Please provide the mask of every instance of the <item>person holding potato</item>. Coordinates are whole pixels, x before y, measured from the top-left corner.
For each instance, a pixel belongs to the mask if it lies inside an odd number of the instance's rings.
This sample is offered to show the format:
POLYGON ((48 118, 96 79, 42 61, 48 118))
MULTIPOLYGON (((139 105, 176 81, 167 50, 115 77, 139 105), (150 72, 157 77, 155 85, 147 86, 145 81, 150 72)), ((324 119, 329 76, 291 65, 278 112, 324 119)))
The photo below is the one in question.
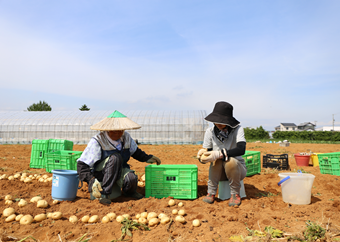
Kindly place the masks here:
POLYGON ((231 197, 229 201, 229 206, 239 206, 241 203, 240 191, 241 187, 241 182, 246 176, 247 170, 245 162, 242 156, 245 154, 246 146, 246 140, 244 136, 244 131, 240 124, 240 122, 233 117, 233 106, 229 103, 222 101, 216 103, 213 112, 204 119, 215 124, 213 127, 207 129, 204 136, 203 148, 198 151, 197 157, 202 164, 210 163, 209 171, 208 192, 207 196, 202 201, 212 204, 214 202, 219 182, 228 179, 231 192, 231 197))
POLYGON ((99 199, 100 203, 109 205, 111 201, 108 196, 113 192, 113 187, 116 183, 122 190, 123 195, 139 199, 144 196, 136 192, 137 188, 138 178, 134 171, 130 169, 128 162, 131 157, 141 162, 161 164, 160 159, 155 156, 147 154, 138 147, 137 144, 126 130, 131 129, 138 129, 142 127, 119 112, 116 111, 96 124, 89 128, 101 131, 93 137, 92 137, 81 156, 77 161, 77 172, 79 176, 79 180, 84 181, 88 183, 88 189, 92 196, 99 199))

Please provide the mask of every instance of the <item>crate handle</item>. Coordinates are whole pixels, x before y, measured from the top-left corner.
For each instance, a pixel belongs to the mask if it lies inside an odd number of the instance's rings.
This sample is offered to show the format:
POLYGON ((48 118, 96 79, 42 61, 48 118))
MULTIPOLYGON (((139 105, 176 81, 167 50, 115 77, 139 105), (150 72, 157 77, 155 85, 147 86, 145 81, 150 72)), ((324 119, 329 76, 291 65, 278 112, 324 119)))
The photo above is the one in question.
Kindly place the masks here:
POLYGON ((278 181, 278 186, 281 186, 282 183, 287 180, 290 179, 290 176, 288 176, 286 177, 279 182, 278 181))

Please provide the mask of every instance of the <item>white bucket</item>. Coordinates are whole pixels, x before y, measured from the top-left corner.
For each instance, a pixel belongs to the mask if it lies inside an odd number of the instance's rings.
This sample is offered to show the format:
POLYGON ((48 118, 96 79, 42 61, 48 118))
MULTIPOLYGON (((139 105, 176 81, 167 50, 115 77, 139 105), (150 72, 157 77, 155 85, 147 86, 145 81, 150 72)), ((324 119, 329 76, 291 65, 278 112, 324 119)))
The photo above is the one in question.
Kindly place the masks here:
MULTIPOLYGON (((225 200, 230 199, 231 195, 230 187, 228 179, 227 181, 220 181, 219 184, 218 198, 222 200, 225 200)), ((240 196, 242 198, 246 197, 246 195, 243 180, 239 183, 241 183, 240 196)))
POLYGON ((313 183, 315 176, 311 174, 301 173, 280 173, 278 174, 281 180, 288 177, 289 176, 290 178, 285 181, 281 183, 283 201, 287 203, 303 205, 304 204, 310 204, 311 202, 311 191, 313 183))

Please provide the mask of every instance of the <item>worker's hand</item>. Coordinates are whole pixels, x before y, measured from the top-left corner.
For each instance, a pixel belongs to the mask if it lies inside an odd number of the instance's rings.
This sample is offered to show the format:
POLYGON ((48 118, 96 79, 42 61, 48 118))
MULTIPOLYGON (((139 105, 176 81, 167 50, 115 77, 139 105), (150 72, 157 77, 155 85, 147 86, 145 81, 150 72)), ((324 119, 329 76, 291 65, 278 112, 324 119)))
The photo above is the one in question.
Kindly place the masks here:
POLYGON ((92 195, 97 198, 101 198, 101 193, 99 192, 104 190, 102 188, 101 185, 97 179, 93 179, 95 180, 92 186, 92 195))
POLYGON ((145 161, 150 164, 155 163, 158 165, 162 164, 161 163, 161 160, 157 157, 156 156, 152 156, 149 160, 145 161))
POLYGON ((215 161, 221 157, 221 152, 219 151, 211 151, 207 152, 204 152, 202 155, 200 159, 202 163, 214 162, 215 161))
POLYGON ((207 152, 207 149, 205 148, 201 149, 200 149, 197 154, 197 159, 199 159, 199 161, 201 157, 204 152, 207 152))

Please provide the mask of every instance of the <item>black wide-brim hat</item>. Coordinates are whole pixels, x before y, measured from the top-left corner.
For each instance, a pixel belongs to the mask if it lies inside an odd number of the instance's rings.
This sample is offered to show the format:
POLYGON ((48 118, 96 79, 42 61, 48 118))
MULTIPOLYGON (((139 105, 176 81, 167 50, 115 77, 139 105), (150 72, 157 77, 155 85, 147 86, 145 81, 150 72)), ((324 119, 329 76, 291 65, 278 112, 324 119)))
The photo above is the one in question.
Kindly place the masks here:
POLYGON ((211 113, 204 119, 210 122, 227 125, 233 128, 237 127, 240 123, 240 122, 233 117, 233 106, 227 102, 221 101, 216 103, 212 113, 211 113))

